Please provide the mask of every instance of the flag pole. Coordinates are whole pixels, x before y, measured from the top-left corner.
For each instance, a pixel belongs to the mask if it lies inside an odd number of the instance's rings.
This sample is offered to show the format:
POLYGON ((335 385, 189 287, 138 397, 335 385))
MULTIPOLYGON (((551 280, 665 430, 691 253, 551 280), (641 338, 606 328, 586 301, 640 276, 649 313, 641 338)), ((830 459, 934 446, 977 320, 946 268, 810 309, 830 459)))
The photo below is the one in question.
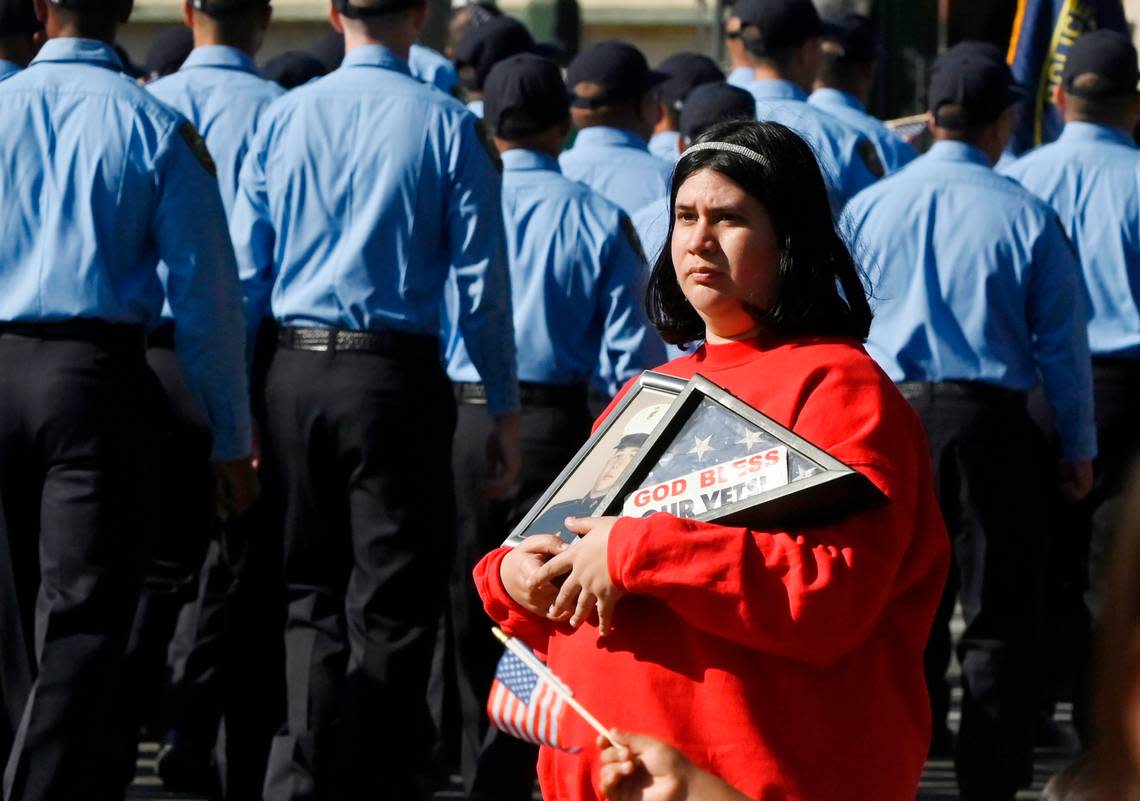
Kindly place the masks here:
POLYGON ((540 675, 544 676, 550 682, 552 689, 568 703, 599 735, 608 740, 610 739, 609 731, 588 711, 574 698, 571 690, 559 679, 527 648, 512 637, 505 634, 499 627, 492 627, 492 631, 497 639, 522 660, 533 670, 540 675))

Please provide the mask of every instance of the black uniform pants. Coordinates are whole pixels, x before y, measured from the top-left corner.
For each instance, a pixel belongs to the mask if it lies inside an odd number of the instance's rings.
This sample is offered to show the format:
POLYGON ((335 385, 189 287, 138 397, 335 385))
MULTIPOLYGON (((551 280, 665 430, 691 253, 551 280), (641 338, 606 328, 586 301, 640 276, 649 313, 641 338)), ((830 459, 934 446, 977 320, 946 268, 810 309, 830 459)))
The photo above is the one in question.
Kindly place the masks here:
POLYGON ((287 722, 272 745, 265 789, 267 801, 321 799, 414 801, 427 796, 421 777, 428 771, 430 728, 425 698, 433 644, 453 551, 454 502, 449 458, 455 424, 455 404, 438 356, 438 342, 420 343, 388 354, 277 350, 267 380, 268 435, 285 498, 284 575, 287 597, 286 644, 287 722))
POLYGON ((537 747, 491 729, 484 710, 502 648, 491 632, 491 624, 473 584, 472 571, 479 560, 503 541, 578 450, 589 434, 591 421, 584 392, 568 389, 565 404, 522 407, 522 463, 518 493, 511 500, 491 501, 481 491, 480 482, 486 475, 486 443, 493 423, 484 405, 460 405, 453 457, 457 503, 457 550, 450 583, 447 655, 443 661, 458 703, 460 726, 460 765, 469 801, 530 801, 535 777, 537 747))
MULTIPOLYGON (((26 646, 36 678, 21 698, 5 697, 5 708, 22 707, 22 715, 7 758, 3 782, 4 801, 103 801, 122 796, 119 718, 123 696, 122 656, 138 596, 141 570, 140 541, 146 522, 150 492, 147 458, 150 415, 159 394, 144 360, 142 332, 95 325, 9 328, 0 333, 0 531, 0 549, 12 562, 21 631, 0 631, 5 651, 26 646)), ((5 695, 15 688, 4 680, 5 695)))
POLYGON ((961 796, 965 801, 1008 801, 1031 776, 1033 735, 1036 712, 1036 685, 1033 678, 1049 536, 1041 501, 1050 462, 1044 438, 1027 414, 1024 395, 981 384, 945 382, 936 384, 904 383, 899 388, 920 416, 930 441, 936 490, 952 544, 953 560, 947 587, 927 648, 927 675, 936 721, 944 719, 948 693, 944 679, 950 646, 949 624, 956 596, 961 600, 966 627, 956 649, 962 668, 962 717, 957 745, 956 766, 961 796))

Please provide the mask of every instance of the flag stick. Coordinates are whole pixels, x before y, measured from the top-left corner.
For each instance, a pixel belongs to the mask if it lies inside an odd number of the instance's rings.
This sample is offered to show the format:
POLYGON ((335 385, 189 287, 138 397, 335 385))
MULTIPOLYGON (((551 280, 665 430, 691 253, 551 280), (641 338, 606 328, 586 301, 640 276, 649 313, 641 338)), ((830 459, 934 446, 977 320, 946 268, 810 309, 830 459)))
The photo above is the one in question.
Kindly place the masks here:
POLYGON ((527 648, 497 627, 492 627, 493 634, 508 648, 540 675, 546 677, 554 690, 558 694, 599 734, 605 739, 610 740, 609 731, 573 697, 572 691, 559 679, 527 648))

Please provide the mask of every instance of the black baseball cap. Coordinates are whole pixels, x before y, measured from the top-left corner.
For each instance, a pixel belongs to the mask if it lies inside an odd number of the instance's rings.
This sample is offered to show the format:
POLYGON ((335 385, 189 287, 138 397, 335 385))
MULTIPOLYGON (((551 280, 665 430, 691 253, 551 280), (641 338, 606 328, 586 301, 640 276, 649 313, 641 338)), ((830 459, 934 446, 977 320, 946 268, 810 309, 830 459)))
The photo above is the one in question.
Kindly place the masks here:
POLYGON ((211 17, 220 17, 252 10, 263 9, 269 6, 271 0, 191 0, 191 6, 196 10, 204 13, 211 17))
POLYGON ((798 46, 808 40, 823 35, 823 24, 815 5, 809 0, 736 0, 729 15, 738 19, 740 23, 739 34, 749 52, 757 56, 762 57, 781 49, 798 46))
POLYGON ((324 63, 312 53, 298 50, 293 50, 281 54, 266 62, 261 68, 261 72, 264 77, 275 82, 284 88, 290 90, 306 83, 315 78, 328 74, 324 63))
POLYGON ((1065 92, 1079 97, 1092 98, 1127 96, 1135 93, 1140 75, 1138 69, 1136 48, 1125 34, 1110 29, 1099 29, 1081 35, 1071 48, 1060 78, 1065 92))
POLYGON ((694 88, 688 96, 680 113, 680 134, 687 140, 691 141, 712 126, 718 123, 738 119, 756 119, 756 100, 749 91, 723 82, 705 84, 694 88))
POLYGON ((657 72, 667 75, 666 79, 657 86, 657 95, 661 102, 671 109, 679 111, 688 95, 695 87, 705 84, 723 81, 725 77, 723 72, 713 60, 705 55, 692 52, 681 52, 670 56, 657 67, 657 72))
POLYGON ((669 77, 663 73, 651 70, 645 57, 639 49, 623 41, 611 40, 596 45, 580 53, 569 65, 566 82, 574 96, 573 105, 580 108, 596 108, 616 102, 636 100, 669 77), (577 88, 582 83, 594 83, 599 89, 598 93, 585 96, 578 93, 577 88))
POLYGON ((827 17, 823 19, 823 38, 825 51, 852 61, 864 63, 876 60, 880 53, 878 33, 872 20, 868 17, 855 13, 846 13, 835 17, 827 17))
POLYGON ((519 21, 508 16, 492 17, 483 24, 468 31, 457 43, 454 50, 454 60, 459 76, 460 84, 470 90, 481 91, 492 68, 499 62, 511 56, 535 51, 536 43, 526 27, 519 21))
POLYGON ((561 70, 555 62, 532 53, 525 53, 512 56, 493 65, 484 85, 484 122, 494 135, 508 140, 537 133, 566 120, 569 114, 571 99, 561 75, 561 70))
POLYGON ((1006 109, 1026 97, 1024 90, 1016 84, 1009 67, 999 50, 991 45, 968 41, 957 44, 938 58, 934 64, 928 94, 928 108, 933 113, 937 124, 950 129, 959 129, 963 126, 988 124, 999 117, 1006 109), (955 105, 961 108, 961 116, 951 119, 940 116, 940 109, 946 105, 955 105))
POLYGON ((378 0, 365 4, 351 0, 333 0, 333 6, 338 13, 350 19, 366 19, 386 15, 390 13, 412 9, 424 5, 427 0, 378 0))
POLYGON ((156 34, 146 52, 144 63, 144 71, 153 77, 165 76, 177 72, 194 47, 193 35, 189 28, 181 25, 175 27, 167 28, 156 34))
POLYGON ((41 29, 42 25, 36 16, 32 0, 0 0, 0 36, 14 36, 35 33, 41 29))

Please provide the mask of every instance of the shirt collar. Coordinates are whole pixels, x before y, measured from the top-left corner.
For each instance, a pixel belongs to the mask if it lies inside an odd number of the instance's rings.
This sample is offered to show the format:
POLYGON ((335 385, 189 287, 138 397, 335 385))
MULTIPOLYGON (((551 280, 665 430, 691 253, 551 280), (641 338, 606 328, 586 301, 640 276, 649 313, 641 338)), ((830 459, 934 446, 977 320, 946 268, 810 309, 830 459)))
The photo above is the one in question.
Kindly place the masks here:
POLYGON ((960 141, 944 140, 935 143, 927 152, 924 157, 933 160, 963 162, 971 163, 991 169, 993 165, 987 155, 979 147, 960 141))
POLYGON ((827 105, 841 106, 853 109, 861 112, 865 112, 865 107, 855 96, 841 90, 830 88, 821 88, 814 91, 811 96, 812 99, 817 100, 827 105))
POLYGON ((807 99, 807 95, 800 87, 793 83, 782 79, 761 79, 753 82, 748 88, 757 99, 771 100, 784 99, 803 101, 807 99))
POLYGON ((647 151, 647 144, 632 131, 604 126, 594 126, 579 131, 575 140, 575 148, 580 144, 587 147, 616 146, 632 147, 640 150, 647 151))
POLYGON ((8 60, 0 59, 0 78, 6 77, 21 71, 21 67, 17 64, 8 60))
POLYGON ((346 68, 359 66, 378 67, 395 71, 408 76, 412 74, 407 62, 390 50, 380 45, 370 44, 355 47, 345 55, 341 68, 346 68))
POLYGON ((100 41, 76 38, 57 38, 46 41, 32 63, 51 62, 81 62, 95 65, 122 72, 124 66, 118 56, 110 45, 100 41))
POLYGON ((1074 121, 1066 124, 1058 140, 1066 142, 1098 142, 1119 144, 1131 147, 1137 147, 1132 135, 1123 129, 1111 126, 1081 121, 1074 121))
POLYGON ((733 69, 727 79, 728 83, 739 86, 746 85, 754 81, 754 72, 753 68, 740 66, 733 69))
POLYGON ((245 72, 255 75, 259 74, 254 59, 244 52, 232 47, 220 45, 211 45, 194 48, 181 67, 182 70, 203 67, 210 67, 231 69, 245 72))
POLYGON ((501 155, 504 171, 543 170, 561 173, 557 159, 536 151, 526 149, 516 148, 505 151, 501 155))

